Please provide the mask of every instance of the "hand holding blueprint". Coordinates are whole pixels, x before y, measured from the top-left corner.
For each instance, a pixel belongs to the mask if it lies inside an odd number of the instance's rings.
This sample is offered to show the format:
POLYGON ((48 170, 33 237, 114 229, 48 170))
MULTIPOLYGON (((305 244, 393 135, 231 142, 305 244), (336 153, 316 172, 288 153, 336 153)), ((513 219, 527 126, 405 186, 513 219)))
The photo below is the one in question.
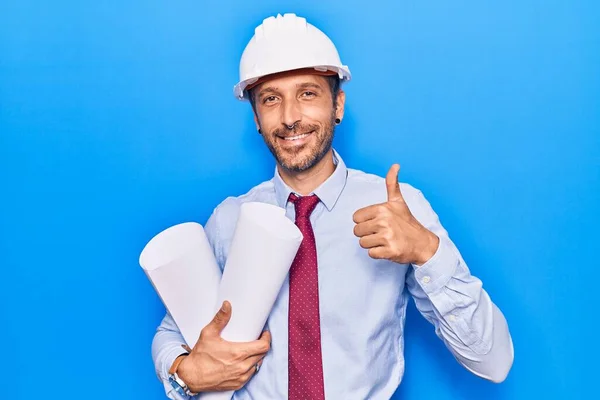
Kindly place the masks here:
MULTIPOLYGON (((140 264, 181 331, 185 340, 190 347, 194 346, 203 327, 208 324, 224 300, 228 300, 232 306, 232 317, 220 336, 229 341, 255 341, 261 333, 266 321, 297 252, 303 237, 296 225, 285 216, 285 210, 277 206, 255 202, 249 202, 242 205, 222 277, 211 247, 202 226, 196 223, 186 223, 174 226, 158 234, 146 245, 140 257, 140 264)), ((229 400, 234 392, 207 392, 200 395, 202 399, 229 400)))

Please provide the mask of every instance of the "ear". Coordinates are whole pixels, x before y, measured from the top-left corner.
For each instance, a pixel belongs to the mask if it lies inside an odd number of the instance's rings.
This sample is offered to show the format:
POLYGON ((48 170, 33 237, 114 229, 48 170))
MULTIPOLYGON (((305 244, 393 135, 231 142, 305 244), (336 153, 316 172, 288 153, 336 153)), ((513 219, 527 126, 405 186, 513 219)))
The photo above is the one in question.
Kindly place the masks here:
POLYGON ((344 115, 345 99, 345 92, 341 89, 340 88, 337 98, 336 105, 335 116, 341 120, 343 120, 344 115))
POLYGON ((257 131, 260 131, 261 127, 260 124, 258 117, 255 111, 253 111, 254 119, 254 120, 256 127, 257 131))

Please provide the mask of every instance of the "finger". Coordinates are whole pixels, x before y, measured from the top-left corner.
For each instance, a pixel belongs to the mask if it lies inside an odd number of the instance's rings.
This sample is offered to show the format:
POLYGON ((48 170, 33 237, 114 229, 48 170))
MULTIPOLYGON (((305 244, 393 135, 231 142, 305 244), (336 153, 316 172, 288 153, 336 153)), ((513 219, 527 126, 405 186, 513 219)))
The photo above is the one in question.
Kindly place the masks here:
POLYGON ((377 219, 373 219, 368 221, 356 224, 353 231, 355 236, 360 237, 358 238, 365 236, 377 233, 381 228, 379 221, 377 219))
MULTIPOLYGON (((241 387, 243 387, 256 373, 256 368, 254 364, 248 371, 243 374, 240 378, 241 387)), ((239 390, 239 387, 238 389, 235 390, 239 390)))
POLYGON ((394 164, 389 170, 386 176, 386 181, 387 193, 388 201, 404 201, 403 197, 401 193, 399 184, 398 179, 400 168, 400 164, 394 164))
POLYGON ((214 336, 219 335, 225 327, 229 321, 231 317, 231 305, 228 301, 224 301, 221 307, 214 317, 212 321, 202 330, 201 335, 209 335, 214 336))
POLYGON ((379 205, 373 205, 357 210, 353 215, 353 221, 358 224, 364 222, 368 221, 374 218, 378 215, 378 209, 379 205))
POLYGON ((360 238, 359 243, 362 248, 367 249, 376 248, 382 246, 384 246, 386 242, 382 235, 374 234, 372 235, 365 236, 360 238))
POLYGON ((257 373, 257 365, 260 367, 262 364, 262 358, 253 357, 252 359, 248 359, 238 366, 239 375, 232 381, 234 391, 237 390, 244 386, 252 377, 253 375, 257 373))
POLYGON ((241 367, 242 372, 245 373, 249 371, 253 372, 254 373, 256 369, 256 365, 261 366, 265 355, 256 355, 258 356, 253 356, 248 358, 242 362, 241 367))
POLYGON ((384 246, 377 246, 379 247, 374 247, 369 249, 368 252, 369 256, 374 259, 387 259, 388 257, 388 249, 384 246))
POLYGON ((243 358, 247 358, 266 354, 270 349, 270 333, 263 333, 260 339, 250 342, 229 342, 235 349, 237 353, 243 355, 243 358))
POLYGON ((269 330, 264 330, 258 340, 261 341, 265 341, 270 346, 272 338, 272 337, 269 330))

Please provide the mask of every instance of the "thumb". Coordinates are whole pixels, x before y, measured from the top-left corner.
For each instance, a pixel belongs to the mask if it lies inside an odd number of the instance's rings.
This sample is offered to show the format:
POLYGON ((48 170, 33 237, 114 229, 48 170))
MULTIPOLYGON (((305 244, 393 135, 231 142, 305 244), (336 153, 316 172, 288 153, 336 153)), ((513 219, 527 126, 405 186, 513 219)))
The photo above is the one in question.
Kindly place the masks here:
POLYGON ((398 180, 398 176, 400 169, 400 164, 394 164, 389 170, 386 177, 386 181, 388 202, 391 201, 403 201, 403 197, 401 193, 398 180))
POLYGON ((204 328, 202 333, 205 335, 208 334, 211 336, 218 336, 222 331, 228 323, 231 317, 231 313, 232 309, 231 304, 227 301, 223 301, 221 308, 217 312, 214 317, 208 325, 204 328))

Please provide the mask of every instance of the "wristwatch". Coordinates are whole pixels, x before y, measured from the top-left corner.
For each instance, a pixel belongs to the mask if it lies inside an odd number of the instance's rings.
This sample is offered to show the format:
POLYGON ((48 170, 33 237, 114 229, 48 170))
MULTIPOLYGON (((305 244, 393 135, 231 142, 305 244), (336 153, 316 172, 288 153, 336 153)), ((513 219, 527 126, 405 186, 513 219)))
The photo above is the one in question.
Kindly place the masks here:
POLYGON ((178 356, 169 370, 169 377, 168 375, 169 382, 175 391, 182 396, 195 396, 199 393, 194 393, 190 390, 185 382, 178 376, 177 371, 178 366, 189 353, 183 353, 178 356))

